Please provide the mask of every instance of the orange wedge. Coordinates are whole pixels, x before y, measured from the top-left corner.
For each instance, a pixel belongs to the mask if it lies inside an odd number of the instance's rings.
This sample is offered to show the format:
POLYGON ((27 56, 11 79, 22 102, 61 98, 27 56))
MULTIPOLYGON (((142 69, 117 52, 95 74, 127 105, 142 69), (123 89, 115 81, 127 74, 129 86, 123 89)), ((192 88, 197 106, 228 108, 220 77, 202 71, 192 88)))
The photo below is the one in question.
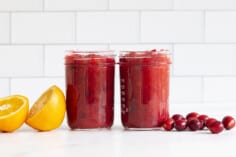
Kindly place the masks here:
POLYGON ((40 131, 47 131, 55 129, 59 127, 63 121, 65 115, 66 107, 65 98, 63 93, 60 88, 56 86, 52 86, 46 91, 41 95, 31 108, 27 118, 26 123, 33 128, 40 131))
POLYGON ((27 116, 29 107, 29 103, 28 98, 24 97, 26 96, 17 95, 13 95, 11 96, 10 96, 3 98, 0 99, 0 131, 10 132, 14 131, 22 126, 27 116))

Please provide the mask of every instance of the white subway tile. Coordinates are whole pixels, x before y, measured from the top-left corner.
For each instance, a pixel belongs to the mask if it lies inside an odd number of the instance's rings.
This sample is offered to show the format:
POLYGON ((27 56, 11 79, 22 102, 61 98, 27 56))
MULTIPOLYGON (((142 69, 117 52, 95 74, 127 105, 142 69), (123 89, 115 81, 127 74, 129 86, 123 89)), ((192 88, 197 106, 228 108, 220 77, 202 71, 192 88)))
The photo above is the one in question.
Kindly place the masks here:
POLYGON ((73 13, 13 13, 12 16, 12 42, 15 43, 75 43, 75 18, 73 13))
POLYGON ((9 84, 9 80, 7 79, 0 79, 0 97, 5 97, 9 95, 9 87, 10 89, 9 84))
POLYGON ((11 94, 19 94, 24 95, 28 97, 30 101, 30 105, 32 105, 40 96, 40 95, 50 87, 53 85, 57 85, 59 87, 64 91, 65 91, 65 83, 64 78, 56 77, 54 78, 20 78, 12 79, 11 84, 11 94))
POLYGON ((174 0, 175 8, 176 9, 185 9, 189 10, 198 9, 209 9, 207 10, 214 9, 236 9, 236 1, 234 0, 174 0))
POLYGON ((133 42, 137 42, 139 39, 139 20, 138 13, 134 12, 84 12, 82 13, 78 13, 77 16, 77 41, 81 43, 90 43, 88 42, 95 43, 93 42, 100 43, 105 43, 124 42, 122 43, 129 42, 127 43, 133 42))
POLYGON ((43 74, 43 50, 41 46, 0 46, 0 66, 1 68, 0 73, 0 77, 9 77, 28 76, 42 76, 43 74))
POLYGON ((166 49, 170 51, 171 53, 172 49, 172 46, 169 44, 124 44, 126 45, 120 44, 112 44, 111 46, 110 44, 110 49, 118 51, 126 51, 133 50, 140 51, 145 50, 143 51, 148 50, 156 49, 158 50, 162 49, 166 49))
POLYGON ((110 0, 45 0, 45 9, 48 10, 82 10, 103 10, 108 8, 108 1, 110 0))
POLYGON ((234 76, 235 74, 236 76, 236 60, 235 62, 236 56, 236 52, 235 54, 236 50, 236 46, 235 44, 234 48, 233 52, 234 51, 232 59, 233 61, 234 76))
POLYGON ((202 42, 203 40, 203 32, 204 25, 203 14, 200 12, 194 12, 172 11, 164 12, 158 11, 160 12, 146 12, 142 13, 141 18, 141 38, 142 42, 196 42, 202 42))
POLYGON ((10 25, 9 24, 9 14, 4 13, 0 13, 0 43, 8 43, 10 38, 9 39, 10 34, 9 29, 10 25))
POLYGON ((42 10, 43 6, 43 0, 0 0, 0 10, 3 11, 35 11, 42 10))
MULTIPOLYGON (((213 117, 220 120, 221 119, 222 119, 224 115, 230 115, 234 117, 236 116, 235 109, 235 102, 208 102, 206 103, 177 103, 170 104, 170 111, 171 115, 178 113, 181 113, 182 115, 186 115, 189 113, 194 111, 199 113, 202 114, 207 114, 209 117, 213 117)), ((199 132, 200 134, 204 132, 199 132)))
POLYGON ((63 70, 65 69, 64 62, 64 57, 66 54, 65 50, 76 50, 74 49, 83 50, 107 50, 107 46, 105 45, 52 45, 50 46, 46 46, 45 49, 45 75, 48 76, 64 76, 65 71, 63 70))
POLYGON ((207 12, 206 15, 206 41, 209 42, 236 42, 236 21, 235 23, 236 15, 236 11, 232 11, 228 12, 207 12))
POLYGON ((172 77, 170 80, 170 102, 173 103, 200 103, 202 100, 202 79, 199 77, 172 77))
POLYGON ((110 0, 110 9, 118 9, 125 10, 136 9, 140 10, 153 9, 172 9, 173 4, 172 0, 110 0))
POLYGON ((233 75, 235 71, 234 66, 233 68, 234 60, 233 55, 235 52, 235 46, 231 45, 206 45, 208 44, 202 45, 198 44, 194 45, 178 45, 178 44, 174 46, 174 74, 177 75, 233 75))
POLYGON ((218 77, 220 78, 214 77, 204 78, 204 101, 207 102, 236 102, 236 78, 234 77, 218 77))

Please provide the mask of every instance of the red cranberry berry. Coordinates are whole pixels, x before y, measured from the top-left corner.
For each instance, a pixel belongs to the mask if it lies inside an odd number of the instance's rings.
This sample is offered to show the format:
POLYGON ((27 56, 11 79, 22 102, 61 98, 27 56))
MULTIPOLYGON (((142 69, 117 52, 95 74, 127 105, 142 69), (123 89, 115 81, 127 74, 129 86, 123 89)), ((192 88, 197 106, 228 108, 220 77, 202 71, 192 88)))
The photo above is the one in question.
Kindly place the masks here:
POLYGON ((235 127, 235 123, 236 123, 234 118, 231 116, 225 116, 222 121, 223 124, 225 129, 229 130, 235 127))
POLYGON ((175 121, 171 118, 168 119, 164 122, 163 127, 166 131, 171 131, 174 127, 174 125, 175 121))
POLYGON ((205 128, 207 119, 208 119, 208 116, 206 115, 202 115, 198 116, 198 119, 200 122, 201 123, 200 130, 203 130, 205 128))
POLYGON ((199 114, 196 112, 191 112, 186 115, 186 119, 194 118, 198 118, 199 114))
POLYGON ((187 121, 184 117, 183 119, 179 119, 175 121, 175 129, 178 131, 182 131, 186 129, 187 125, 187 121))
POLYGON ((187 124, 187 125, 191 131, 195 131, 200 129, 201 125, 201 122, 197 119, 199 118, 195 118, 191 117, 193 118, 189 118, 187 124))
POLYGON ((218 120, 214 119, 216 118, 208 118, 205 124, 208 129, 212 124, 213 123, 218 120))
POLYGON ((217 121, 213 122, 209 127, 209 131, 210 129, 211 133, 215 134, 219 133, 223 131, 224 127, 222 123, 223 122, 217 121))
POLYGON ((180 114, 174 114, 172 117, 173 120, 176 121, 180 119, 184 119, 184 116, 180 114))

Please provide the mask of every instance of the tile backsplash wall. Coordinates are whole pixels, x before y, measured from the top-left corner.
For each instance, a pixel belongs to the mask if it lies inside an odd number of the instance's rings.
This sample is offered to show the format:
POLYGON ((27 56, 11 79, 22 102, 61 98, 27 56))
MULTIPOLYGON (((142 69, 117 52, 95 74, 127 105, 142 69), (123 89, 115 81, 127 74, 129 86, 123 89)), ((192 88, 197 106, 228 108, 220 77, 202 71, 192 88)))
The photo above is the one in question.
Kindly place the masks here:
MULTIPOLYGON (((236 102, 236 0, 0 0, 0 97, 18 93, 26 95, 33 101, 47 88, 53 84, 58 84, 64 91, 64 62, 63 58, 65 54, 64 50, 78 48, 82 50, 97 49, 97 50, 108 49, 123 50, 132 49, 137 50, 141 49, 162 48, 166 48, 170 50, 173 63, 171 69, 171 92, 170 99, 171 103, 183 103, 187 104, 208 103, 236 102)), ((116 97, 116 103, 119 103, 119 91, 117 88, 116 97)), ((117 87, 119 88, 117 73, 117 87)))

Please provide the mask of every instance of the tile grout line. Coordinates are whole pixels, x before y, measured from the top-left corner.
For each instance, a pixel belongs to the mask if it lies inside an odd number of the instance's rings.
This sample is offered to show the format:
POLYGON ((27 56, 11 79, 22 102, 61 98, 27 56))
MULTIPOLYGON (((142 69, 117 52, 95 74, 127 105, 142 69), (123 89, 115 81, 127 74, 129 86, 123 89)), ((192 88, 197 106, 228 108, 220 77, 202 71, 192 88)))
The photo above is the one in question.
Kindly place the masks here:
POLYGON ((204 9, 203 14, 203 42, 206 43, 206 12, 204 9))
POLYGON ((12 43, 12 14, 13 13, 9 12, 9 40, 10 46, 12 43))
POLYGON ((43 70, 42 68, 43 76, 44 77, 46 77, 45 68, 45 45, 42 45, 42 58, 43 58, 42 62, 43 66, 42 64, 43 68, 42 66, 43 70))
POLYGON ((12 78, 10 77, 7 79, 9 80, 8 84, 9 88, 8 94, 11 95, 12 91, 11 86, 12 78))
POLYGON ((139 11, 138 14, 138 41, 141 42, 142 40, 142 11, 139 11))
POLYGON ((109 42, 106 46, 107 49, 110 50, 111 50, 111 44, 109 42))
MULTIPOLYGON (((52 46, 69 45, 106 45, 109 43, 105 42, 100 42, 102 43, 96 42, 85 42, 87 43, 79 42, 61 43, 27 43, 28 42, 22 43, 15 43, 15 42, 10 44, 8 43, 0 43, 0 46, 6 46, 10 45, 21 46, 28 46, 26 45, 35 46, 41 46, 43 44, 47 46, 52 46)), ((173 44, 178 45, 200 45, 198 44, 205 45, 235 45, 236 47, 236 42, 202 42, 176 42, 173 44)), ((118 42, 113 42, 115 43, 110 43, 108 44, 115 45, 162 45, 160 44, 166 45, 170 45, 174 42, 132 42, 128 43, 118 42)))
MULTIPOLYGON (((86 12, 90 13, 105 12, 118 12, 122 13, 127 12, 137 12, 140 10, 110 10, 104 9, 100 10, 102 9, 98 10, 73 10, 75 9, 71 10, 46 10, 42 8, 42 10, 10 10, 10 12, 15 13, 43 13, 41 12, 50 13, 70 13, 77 12, 86 13, 86 12)), ((0 13, 9 13, 9 11, 1 11, 0 9, 0 13)), ((144 11, 146 10, 141 10, 144 11)), ((149 11, 148 9, 147 12, 149 11)))
POLYGON ((110 7, 110 0, 107 0, 107 9, 105 10, 110 11, 111 10, 110 7))
MULTIPOLYGON (((206 76, 202 76, 204 75, 198 76, 178 76, 174 75, 176 76, 170 76, 173 78, 199 78, 203 77, 204 79, 207 78, 229 78, 236 79, 236 76, 210 76, 212 77, 206 76)), ((14 79, 20 79, 31 78, 33 79, 38 78, 42 78, 45 76, 33 76, 28 75, 24 76, 14 76, 14 79)), ((62 78, 65 76, 63 75, 46 75, 47 78, 62 78)), ((5 76, 7 77, 0 77, 0 79, 9 79, 9 77, 5 76)))
POLYGON ((76 45, 77 43, 77 12, 75 12, 74 15, 74 23, 75 21, 74 26, 75 27, 74 30, 75 38, 74 36, 75 40, 74 38, 76 45))
POLYGON ((32 76, 29 75, 25 76, 21 76, 7 77, 4 79, 42 79, 46 78, 47 79, 51 79, 56 78, 57 79, 61 79, 65 77, 64 75, 58 75, 52 76, 48 75, 44 76, 40 75, 41 76, 32 76))
POLYGON ((236 78, 236 75, 176 75, 173 77, 179 77, 180 78, 185 77, 190 78, 195 77, 199 77, 204 76, 204 78, 217 78, 215 77, 220 78, 236 78))
MULTIPOLYGON (((95 9, 73 10, 45 10, 45 5, 43 0, 42 8, 43 6, 42 10, 11 10, 12 13, 35 13, 48 12, 48 13, 53 12, 57 13, 76 12, 74 11, 81 12, 136 12, 140 11, 145 12, 199 12, 206 11, 206 9, 190 9, 192 10, 184 9, 172 9, 174 8, 168 9, 113 9, 113 10, 109 8, 107 9, 95 9)), ((209 9, 208 12, 236 12, 236 9, 218 9, 220 10, 214 9, 209 9)), ((0 9, 0 13, 9 13, 9 11, 2 11, 0 9)))
POLYGON ((44 13, 45 9, 45 0, 42 0, 42 10, 44 13))
POLYGON ((175 0, 172 0, 172 6, 171 6, 173 11, 175 11, 175 0))
POLYGON ((201 88, 202 91, 201 94, 202 92, 201 97, 201 102, 204 103, 205 101, 205 85, 204 76, 201 76, 201 86, 202 90, 201 88))

